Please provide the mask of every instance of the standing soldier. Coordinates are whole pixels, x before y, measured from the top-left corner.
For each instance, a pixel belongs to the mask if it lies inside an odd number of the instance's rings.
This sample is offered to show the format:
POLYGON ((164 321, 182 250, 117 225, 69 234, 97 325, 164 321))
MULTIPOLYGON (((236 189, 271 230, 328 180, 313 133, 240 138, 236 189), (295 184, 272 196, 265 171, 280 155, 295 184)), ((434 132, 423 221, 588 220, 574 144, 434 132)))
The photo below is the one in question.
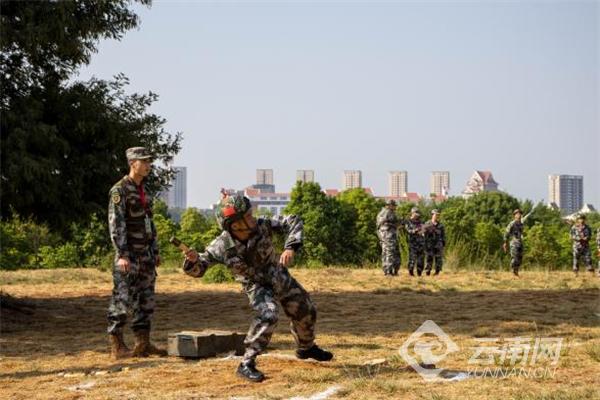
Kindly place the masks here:
POLYGON ((573 242, 572 252, 573 256, 573 271, 577 274, 579 270, 579 260, 582 259, 585 264, 587 271, 592 272, 594 271, 592 264, 591 255, 589 244, 592 234, 591 228, 585 222, 586 218, 584 214, 579 214, 575 223, 572 227, 570 233, 571 239, 573 242))
POLYGON ((256 368, 256 357, 265 350, 271 338, 278 320, 278 301, 291 321, 291 331, 297 345, 296 356, 301 359, 311 358, 320 361, 329 361, 334 355, 318 347, 315 343, 315 325, 317 313, 316 308, 308 293, 290 274, 287 268, 291 263, 296 252, 302 246, 303 226, 302 221, 294 215, 254 219, 249 198, 240 195, 228 196, 224 194, 217 211, 217 221, 223 232, 208 245, 205 251, 201 255, 192 249, 187 252, 183 268, 185 273, 194 277, 201 277, 209 267, 218 263, 226 265, 242 285, 256 314, 245 340, 246 349, 243 359, 237 370, 238 375, 251 381, 261 382, 265 375, 256 368), (276 253, 272 237, 275 233, 285 234, 284 252, 280 255, 276 253))
POLYGON ((597 273, 600 278, 600 227, 598 227, 596 234, 597 253, 598 261, 598 266, 597 273))
POLYGON ((417 275, 421 277, 424 267, 424 251, 425 249, 423 225, 420 219, 420 211, 415 206, 411 210, 410 218, 406 221, 404 225, 408 235, 409 257, 408 266, 409 274, 414 277, 414 267, 417 266, 417 275))
POLYGON ((431 211, 432 216, 431 220, 426 223, 424 227, 425 235, 425 241, 426 263, 425 270, 427 275, 431 274, 432 265, 435 259, 435 271, 434 275, 438 275, 442 269, 444 248, 445 246, 445 230, 443 224, 438 221, 440 213, 437 209, 431 211))
POLYGON ((511 267, 515 276, 519 276, 519 268, 522 264, 523 252, 523 237, 524 223, 531 213, 528 213, 523 219, 521 210, 518 208, 513 211, 514 220, 510 222, 505 231, 503 245, 503 249, 505 253, 508 251, 508 246, 510 243, 511 267))
POLYGON ((389 276, 393 276, 397 275, 401 262, 397 233, 399 221, 395 212, 396 208, 396 202, 390 199, 386 203, 385 207, 379 212, 376 219, 377 231, 378 236, 382 250, 382 262, 384 275, 389 276))
POLYGON ((109 196, 108 218, 110 238, 116 253, 113 271, 113 289, 107 315, 112 357, 116 359, 130 356, 145 357, 151 354, 166 355, 165 351, 157 348, 149 341, 151 322, 155 304, 154 296, 156 273, 155 268, 160 262, 155 226, 152 217, 152 199, 146 192, 144 183, 151 170, 152 156, 142 147, 133 147, 126 150, 126 155, 131 171, 111 188, 109 196), (132 327, 135 337, 135 345, 132 353, 126 346, 123 337, 123 328, 127 319, 127 310, 131 306, 133 316, 132 327))

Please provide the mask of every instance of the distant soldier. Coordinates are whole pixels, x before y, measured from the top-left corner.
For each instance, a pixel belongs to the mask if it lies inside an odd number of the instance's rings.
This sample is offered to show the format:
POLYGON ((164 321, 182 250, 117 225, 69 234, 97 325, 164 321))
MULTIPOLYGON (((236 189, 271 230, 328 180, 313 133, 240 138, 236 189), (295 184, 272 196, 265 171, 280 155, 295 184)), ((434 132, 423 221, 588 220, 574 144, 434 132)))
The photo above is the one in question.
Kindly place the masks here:
POLYGON ((577 216, 576 223, 571 227, 570 236, 573 243, 572 249, 573 261, 573 271, 577 274, 579 270, 579 261, 582 260, 586 267, 587 271, 592 272, 594 271, 592 264, 590 247, 589 244, 592 234, 591 228, 585 223, 586 217, 583 213, 577 216))
POLYGON ((126 150, 126 155, 131 171, 112 187, 109 194, 108 218, 110 238, 116 253, 113 269, 113 290, 107 316, 109 325, 108 332, 110 336, 112 357, 116 359, 130 356, 145 357, 151 354, 166 355, 165 351, 157 348, 150 341, 151 321, 155 305, 155 293, 156 267, 160 262, 156 231, 152 216, 152 198, 146 193, 145 180, 151 170, 152 156, 142 147, 133 147, 126 150), (126 347, 123 336, 123 328, 126 322, 128 308, 132 309, 133 318, 132 327, 135 337, 135 346, 132 352, 126 347))
POLYGON ((597 250, 598 264, 597 273, 599 277, 600 275, 600 227, 599 227, 596 232, 596 238, 597 250))
POLYGON ((399 248, 397 232, 399 223, 398 218, 395 212, 397 203, 393 200, 388 200, 384 208, 379 213, 376 220, 377 232, 382 250, 382 262, 384 275, 389 276, 393 276, 397 275, 401 262, 401 258, 399 248))
POLYGON ((252 205, 247 197, 239 195, 228 196, 224 194, 217 210, 217 221, 222 230, 221 234, 208 245, 203 253, 199 254, 193 249, 187 252, 183 268, 185 273, 193 277, 202 277, 207 269, 218 263, 225 264, 243 285, 251 306, 256 314, 245 340, 246 350, 242 361, 237 368, 237 374, 245 379, 258 382, 264 380, 264 374, 256 368, 256 359, 268 346, 278 320, 279 303, 291 321, 291 331, 297 346, 296 357, 302 359, 311 358, 318 361, 330 361, 334 354, 318 347, 315 340, 316 307, 307 291, 292 277, 287 268, 292 262, 296 251, 301 248, 303 241, 303 224, 300 218, 294 215, 256 219, 252 214, 252 205), (273 244, 273 237, 277 233, 284 237, 283 252, 279 255, 273 244))
POLYGON ((443 225, 439 220, 440 212, 435 208, 431 213, 432 215, 431 220, 424 225, 425 239, 426 265, 425 268, 426 274, 430 275, 433 263, 435 259, 435 271, 434 275, 438 275, 442 269, 444 248, 445 246, 445 229, 443 225))
POLYGON ((414 268, 417 267, 417 275, 421 277, 424 267, 424 253, 425 247, 423 225, 420 218, 420 211, 415 206, 411 210, 410 218, 406 221, 404 225, 408 235, 409 257, 408 266, 409 274, 414 277, 414 268))
POLYGON ((508 245, 510 245, 511 267, 515 276, 519 276, 519 268, 522 264, 523 252, 523 237, 524 223, 531 213, 528 213, 523 219, 521 210, 517 208, 513 212, 513 221, 510 222, 505 231, 503 245, 503 249, 505 253, 508 251, 508 245))

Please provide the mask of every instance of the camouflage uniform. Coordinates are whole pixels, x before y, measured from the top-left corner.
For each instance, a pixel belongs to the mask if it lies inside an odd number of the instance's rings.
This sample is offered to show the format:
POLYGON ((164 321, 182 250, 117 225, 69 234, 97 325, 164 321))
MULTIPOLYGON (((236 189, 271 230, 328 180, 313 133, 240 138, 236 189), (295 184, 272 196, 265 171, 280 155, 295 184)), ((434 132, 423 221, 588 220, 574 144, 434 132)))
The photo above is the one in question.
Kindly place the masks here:
POLYGON ((523 222, 515 220, 510 222, 505 231, 504 238, 504 243, 510 243, 511 266, 514 271, 518 271, 522 263, 523 253, 523 244, 522 240, 524 227, 523 222))
POLYGON ((287 233, 284 248, 297 251, 302 245, 303 224, 301 220, 293 215, 270 218, 258 218, 256 232, 246 243, 239 242, 228 231, 224 231, 207 247, 205 252, 200 254, 195 264, 188 260, 184 262, 184 273, 194 277, 201 277, 210 266, 219 263, 226 265, 242 285, 256 314, 248 332, 245 342, 246 346, 243 363, 253 364, 256 357, 265 350, 270 340, 278 320, 278 301, 286 314, 291 320, 291 331, 299 349, 308 349, 313 346, 315 337, 314 329, 317 313, 315 305, 306 290, 291 276, 286 268, 279 264, 279 255, 275 252, 272 239, 273 233, 287 233))
POLYGON ((378 213, 376 221, 378 238, 379 238, 382 251, 382 262, 383 270, 385 275, 397 275, 401 262, 397 233, 399 221, 394 211, 387 207, 385 207, 378 213))
POLYGON ((129 176, 125 176, 111 188, 108 212, 109 232, 112 243, 116 251, 113 268, 113 281, 114 285, 107 315, 109 324, 107 333, 116 334, 120 332, 127 321, 127 310, 130 306, 133 312, 132 329, 136 331, 143 330, 150 330, 151 321, 155 305, 156 258, 159 254, 155 227, 152 217, 152 200, 145 190, 143 182, 139 187, 129 176), (117 260, 122 257, 127 257, 130 262, 130 273, 122 273, 117 264, 117 260), (145 205, 142 199, 142 193, 145 198, 145 205))
POLYGON ((428 275, 430 272, 435 259, 435 268, 437 274, 441 271, 443 263, 443 256, 445 244, 445 229, 442 223, 438 222, 434 224, 432 221, 428 221, 424 226, 425 236, 425 242, 426 264, 425 269, 428 275))
POLYGON ((589 244, 592 234, 591 228, 586 224, 582 224, 581 226, 573 225, 571 228, 570 235, 573 242, 572 252, 573 256, 573 271, 579 271, 579 260, 582 259, 588 271, 593 271, 590 247, 589 244))
POLYGON ((420 218, 410 218, 404 223, 408 236, 409 258, 408 265, 409 273, 413 273, 416 264, 417 269, 417 273, 420 277, 424 268, 424 263, 425 239, 423 233, 423 225, 420 218))
POLYGON ((600 227, 597 229, 596 236, 597 252, 599 253, 598 256, 598 267, 597 272, 600 277, 600 227))

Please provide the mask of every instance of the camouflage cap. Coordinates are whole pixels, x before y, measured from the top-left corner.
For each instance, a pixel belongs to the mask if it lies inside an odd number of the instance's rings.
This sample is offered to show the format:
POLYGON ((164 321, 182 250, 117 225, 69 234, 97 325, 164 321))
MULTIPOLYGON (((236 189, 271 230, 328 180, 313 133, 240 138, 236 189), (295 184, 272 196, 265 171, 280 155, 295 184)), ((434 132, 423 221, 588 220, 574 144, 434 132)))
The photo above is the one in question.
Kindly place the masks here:
POLYGON ((586 215, 584 214, 577 214, 577 218, 576 216, 577 219, 586 220, 586 215))
POLYGON ((519 208, 518 208, 513 211, 513 215, 516 215, 518 213, 522 214, 522 210, 519 208))
POLYGON ((416 207, 412 207, 414 208, 411 208, 411 213, 413 213, 420 214, 420 210, 416 207))
POLYGON ((431 212, 432 216, 434 214, 436 214, 438 215, 442 213, 437 209, 433 209, 431 212))
POLYGON ((147 151, 145 147, 131 147, 133 148, 128 148, 126 151, 126 156, 128 161, 137 160, 146 160, 151 159, 153 158, 151 154, 147 151))
POLYGON ((394 199, 389 199, 386 201, 386 205, 391 206, 396 206, 397 204, 394 199))
POLYGON ((225 195, 220 201, 217 208, 216 217, 219 227, 223 230, 228 230, 231 223, 242 218, 252 207, 250 201, 246 196, 238 195, 225 195))

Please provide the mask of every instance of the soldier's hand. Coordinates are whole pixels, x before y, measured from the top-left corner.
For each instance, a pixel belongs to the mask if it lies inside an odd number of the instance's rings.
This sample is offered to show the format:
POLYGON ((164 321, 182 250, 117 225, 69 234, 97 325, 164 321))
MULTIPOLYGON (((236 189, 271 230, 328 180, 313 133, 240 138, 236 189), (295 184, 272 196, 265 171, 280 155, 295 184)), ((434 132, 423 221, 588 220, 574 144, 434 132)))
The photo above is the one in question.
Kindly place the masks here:
POLYGON ((280 259, 280 264, 284 266, 284 267, 288 267, 292 262, 295 254, 294 250, 288 249, 281 254, 280 259))
POLYGON ((157 267, 161 264, 161 260, 160 256, 156 256, 156 260, 155 265, 157 267))
POLYGON ((195 263, 198 259, 199 256, 196 250, 192 249, 190 249, 185 253, 186 259, 187 260, 193 263, 195 263))
POLYGON ((130 269, 130 263, 129 259, 125 257, 122 257, 118 259, 117 264, 119 268, 122 273, 129 273, 130 269))
POLYGON ((506 252, 507 254, 508 249, 507 248, 507 244, 505 243, 503 243, 502 248, 505 254, 506 252))

